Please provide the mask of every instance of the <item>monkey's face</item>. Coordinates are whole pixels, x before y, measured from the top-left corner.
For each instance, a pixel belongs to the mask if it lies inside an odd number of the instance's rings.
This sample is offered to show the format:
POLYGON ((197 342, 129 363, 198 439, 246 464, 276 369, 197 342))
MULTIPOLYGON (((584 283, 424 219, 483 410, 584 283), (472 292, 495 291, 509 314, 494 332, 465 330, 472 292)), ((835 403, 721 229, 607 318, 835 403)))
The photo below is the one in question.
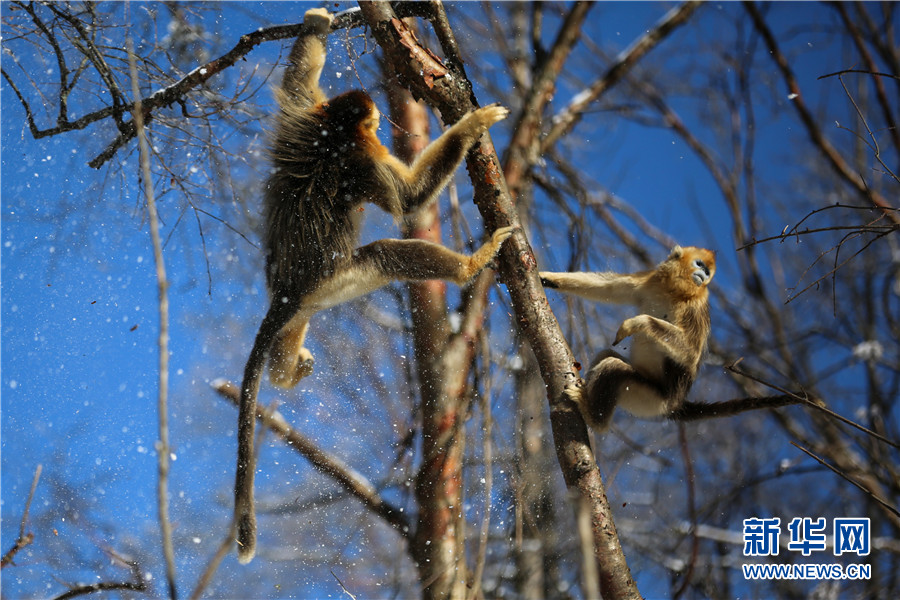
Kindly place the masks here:
POLYGON ((709 284, 715 272, 715 254, 711 251, 703 248, 675 246, 667 260, 677 262, 676 272, 682 277, 688 278, 698 287, 704 287, 709 284))
POLYGON ((711 278, 712 274, 709 268, 702 259, 697 258, 692 261, 691 266, 693 270, 691 276, 692 279, 696 285, 701 286, 707 284, 711 278))
POLYGON ((685 249, 685 258, 687 259, 690 272, 691 279, 697 286, 702 287, 708 285, 712 278, 715 272, 715 255, 711 251, 698 248, 685 249))

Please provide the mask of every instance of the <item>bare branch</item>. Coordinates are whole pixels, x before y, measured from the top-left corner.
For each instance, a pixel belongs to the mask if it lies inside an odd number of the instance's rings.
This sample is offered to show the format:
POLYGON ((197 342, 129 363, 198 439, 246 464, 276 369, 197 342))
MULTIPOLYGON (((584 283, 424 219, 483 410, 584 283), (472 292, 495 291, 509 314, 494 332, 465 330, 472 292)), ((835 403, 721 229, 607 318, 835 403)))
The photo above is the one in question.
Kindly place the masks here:
POLYGON ((750 16, 756 29, 762 37, 771 56, 782 75, 794 106, 813 144, 825 157, 835 172, 864 198, 875 206, 884 211, 887 217, 900 225, 900 216, 893 210, 892 204, 877 191, 867 186, 863 178, 851 168, 840 154, 827 139, 807 106, 796 78, 786 58, 781 51, 774 36, 754 2, 746 1, 742 4, 750 16))
POLYGON ((351 593, 333 571, 334 570, 328 569, 341 588, 352 600, 356 600, 356 596, 351 593))
POLYGON ((678 428, 678 437, 685 469, 685 483, 687 490, 688 518, 690 524, 688 534, 691 539, 691 552, 686 571, 681 575, 682 581, 678 588, 673 594, 673 600, 679 600, 690 585, 693 574, 697 563, 699 551, 699 543, 696 501, 695 496, 695 475, 684 424, 679 423, 678 428))
POLYGON ((54 600, 67 600, 67 599, 103 591, 124 590, 137 591, 146 593, 146 585, 142 582, 101 582, 99 583, 75 587, 60 595, 55 597, 54 600))
POLYGON ((535 76, 524 100, 522 110, 514 127, 504 164, 504 171, 512 197, 519 197, 519 190, 524 183, 524 174, 537 162, 541 148, 539 133, 544 111, 556 88, 555 83, 572 49, 580 36, 583 23, 593 2, 576 2, 566 16, 560 28, 554 43, 535 76))
MULTIPOLYGON (((86 128, 92 124, 112 116, 116 119, 119 135, 97 156, 88 163, 92 168, 99 168, 112 158, 118 150, 136 137, 135 121, 122 122, 121 115, 134 112, 135 104, 127 101, 119 89, 112 71, 81 21, 50 3, 46 3, 50 9, 73 26, 83 39, 76 46, 90 61, 110 90, 113 101, 112 105, 88 113, 73 121, 68 120, 65 110, 65 86, 61 91, 61 105, 58 119, 54 127, 42 129, 36 124, 30 105, 5 69, 2 74, 16 94, 26 113, 26 119, 32 136, 37 139, 86 128)), ((190 91, 205 84, 208 80, 232 66, 261 43, 297 37, 304 29, 301 23, 270 27, 256 30, 241 36, 237 44, 224 54, 197 67, 176 82, 156 91, 144 99, 141 104, 145 123, 151 121, 154 113, 186 98, 190 91)), ((339 29, 362 27, 363 23, 359 10, 355 9, 338 14, 332 28, 339 29)), ((428 12, 422 3, 405 3, 398 8, 401 14, 411 16, 428 12)), ((60 73, 67 72, 63 64, 60 73)), ((56 43, 51 36, 51 46, 56 43)), ((65 77, 61 74, 61 80, 65 82, 65 77)))
POLYGON ((170 451, 168 423, 168 385, 169 373, 168 364, 169 316, 168 285, 163 254, 150 162, 150 151, 144 128, 137 69, 130 36, 127 40, 132 93, 135 100, 133 114, 135 129, 139 142, 140 164, 147 207, 157 280, 159 321, 158 346, 158 424, 159 440, 156 446, 158 466, 157 502, 170 600, 176 600, 177 595, 172 528, 169 516, 168 480, 170 451))
POLYGON ((64 600, 103 591, 126 590, 135 591, 147 593, 147 584, 145 579, 142 574, 138 563, 134 561, 130 561, 123 558, 112 552, 113 561, 118 563, 122 563, 130 568, 132 575, 132 581, 126 582, 100 582, 93 584, 76 586, 72 587, 66 592, 54 598, 54 600, 64 600))
POLYGON ((801 403, 813 408, 835 419, 853 427, 860 431, 896 448, 900 448, 900 444, 883 436, 828 409, 822 400, 810 398, 808 395, 791 392, 781 387, 763 380, 741 369, 737 368, 737 362, 725 367, 727 370, 780 392, 784 395, 795 399, 797 403, 801 403))
POLYGON ((850 34, 866 66, 869 71, 847 70, 842 72, 864 72, 874 76, 873 81, 879 106, 881 107, 886 126, 891 137, 895 148, 900 152, 900 133, 894 111, 888 98, 882 77, 888 77, 900 80, 900 74, 885 74, 876 72, 876 64, 874 58, 869 51, 866 45, 864 35, 857 25, 850 17, 846 5, 840 1, 832 5, 837 9, 846 28, 850 34))
MULTIPOLYGON (((410 524, 405 514, 399 509, 383 499, 372 484, 362 475, 351 468, 338 458, 321 449, 311 440, 290 426, 278 411, 269 411, 258 405, 256 418, 265 426, 289 446, 307 458, 319 471, 333 479, 352 495, 362 502, 367 508, 397 530, 404 538, 409 536, 410 524)), ((218 380, 211 385, 221 396, 237 406, 240 394, 238 388, 229 382, 218 380)))
POLYGON ((0 569, 13 564, 12 560, 17 552, 24 548, 33 542, 34 537, 32 533, 26 533, 25 530, 31 504, 42 470, 42 465, 38 464, 36 468, 32 483, 20 524, 19 535, 14 545, 0 560, 0 569))
MULTIPOLYGON (((547 387, 557 456, 567 485, 578 490, 590 505, 594 550, 599 562, 602 592, 612 598, 640 598, 639 593, 631 576, 617 535, 601 478, 591 450, 585 424, 574 405, 563 394, 566 384, 575 382, 578 367, 547 301, 537 273, 537 264, 533 252, 522 232, 513 235, 506 243, 500 255, 500 273, 510 295, 520 329, 531 344, 547 387)), ((389 4, 365 0, 360 5, 376 39, 400 77, 416 96, 424 98, 437 107, 448 125, 473 108, 472 92, 459 57, 449 57, 447 66, 453 77, 424 78, 422 65, 418 58, 425 50, 413 51, 409 48, 411 39, 404 25, 393 13, 389 4)), ((517 210, 513 204, 489 134, 485 134, 467 156, 467 166, 474 187, 475 201, 488 229, 519 224, 517 210)), ((444 52, 453 45, 443 44, 444 52)))
POLYGON ((830 464, 810 451, 804 448, 791 440, 790 444, 794 446, 856 487, 868 496, 881 505, 887 510, 898 517, 900 517, 900 511, 895 507, 884 500, 840 470, 830 464))
MULTIPOLYGON (((491 392, 492 383, 490 375, 490 368, 486 368, 482 394, 480 400, 483 423, 481 429, 483 445, 482 449, 484 474, 484 513, 482 517, 478 549, 471 590, 468 596, 468 600, 474 600, 482 596, 482 580, 487 554, 487 547, 489 536, 492 505, 493 483, 493 455, 492 436, 493 418, 491 410, 492 397, 491 392)), ((491 357, 488 336, 483 333, 479 336, 481 360, 486 364, 490 364, 491 357)))
POLYGON ((196 584, 190 596, 190 600, 199 600, 211 582, 219 566, 226 556, 230 553, 236 538, 236 525, 233 518, 229 527, 216 552, 207 564, 196 584))
POLYGON ((595 83, 575 96, 566 107, 552 119, 553 125, 541 143, 541 152, 544 152, 570 131, 581 119, 585 110, 603 94, 625 76, 635 64, 679 26, 685 23, 701 3, 696 0, 689 0, 672 9, 659 21, 655 27, 636 40, 627 48, 621 52, 614 62, 595 83))

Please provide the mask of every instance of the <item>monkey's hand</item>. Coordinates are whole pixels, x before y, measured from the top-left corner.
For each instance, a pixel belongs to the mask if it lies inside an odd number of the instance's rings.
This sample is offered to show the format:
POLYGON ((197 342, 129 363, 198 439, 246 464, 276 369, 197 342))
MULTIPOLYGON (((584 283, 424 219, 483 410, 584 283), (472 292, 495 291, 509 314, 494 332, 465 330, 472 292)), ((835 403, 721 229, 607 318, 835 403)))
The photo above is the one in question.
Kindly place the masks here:
POLYGON ((505 226, 497 229, 493 232, 491 242, 499 248, 505 240, 509 238, 520 227, 514 226, 505 226))
POLYGON ((493 104, 478 109, 465 115, 462 120, 472 123, 466 129, 470 126, 476 137, 481 135, 485 131, 492 125, 508 117, 510 113, 509 109, 498 104, 493 104))
POLYGON ((546 288, 553 289, 558 288, 558 284, 553 280, 549 278, 550 272, 540 272, 539 274, 542 286, 546 288))
POLYGON ((330 33, 333 20, 333 15, 324 8, 314 8, 307 11, 304 16, 304 24, 308 29, 310 33, 317 34, 326 34, 330 33))
POLYGON ((640 317, 633 317, 625 320, 621 325, 616 335, 613 345, 617 345, 626 338, 631 336, 641 329, 641 324, 640 317))
POLYGON ((566 397, 580 407, 583 400, 583 387, 584 383, 581 378, 577 378, 574 382, 567 384, 564 389, 564 393, 566 397))

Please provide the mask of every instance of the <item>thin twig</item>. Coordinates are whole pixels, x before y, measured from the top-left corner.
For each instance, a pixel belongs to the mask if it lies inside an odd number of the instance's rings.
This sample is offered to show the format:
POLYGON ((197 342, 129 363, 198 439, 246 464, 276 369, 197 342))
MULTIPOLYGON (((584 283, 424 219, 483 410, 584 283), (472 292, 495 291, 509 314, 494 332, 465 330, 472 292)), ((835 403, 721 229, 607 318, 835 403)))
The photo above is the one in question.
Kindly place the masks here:
MULTIPOLYGON (((850 34, 866 68, 858 70, 849 69, 845 72, 874 75, 872 81, 875 91, 878 104, 881 108, 886 127, 893 142, 895 149, 900 150, 900 130, 898 130, 896 116, 882 77, 892 78, 900 82, 900 75, 883 73, 878 72, 875 59, 869 49, 866 42, 866 36, 857 24, 851 18, 845 4, 837 2, 833 4, 840 15, 846 29, 850 34)), ((839 78, 844 73, 838 73, 839 78)))
MULTIPOLYGON (((610 598, 641 598, 622 550, 598 467, 590 449, 587 429, 581 416, 565 398, 564 387, 576 378, 576 361, 546 300, 538 275, 534 253, 524 234, 517 234, 508 239, 499 255, 501 279, 507 287, 520 329, 531 345, 546 386, 556 453, 566 484, 577 491, 589 506, 593 551, 603 594, 610 598)), ((410 38, 392 11, 391 3, 366 0, 359 3, 374 36, 403 83, 439 110, 448 123, 457 121, 477 103, 468 86, 464 69, 455 70, 452 78, 425 78, 416 53, 427 51, 417 45, 413 53, 409 47, 410 38)), ((486 134, 467 156, 467 166, 472 180, 474 200, 489 230, 504 225, 520 225, 518 211, 510 197, 490 135, 486 134)), ((462 63, 455 59, 446 61, 450 66, 462 63)), ((435 3, 436 10, 442 10, 442 4, 435 3)))
POLYGON ((34 537, 32 533, 26 533, 25 530, 31 504, 42 470, 42 465, 38 464, 36 468, 32 483, 23 514, 20 525, 19 535, 14 545, 0 560, 0 569, 13 564, 12 560, 16 553, 33 542, 34 537))
POLYGON ((552 119, 553 125, 541 143, 541 152, 547 151, 559 138, 569 133, 582 117, 587 108, 620 80, 651 50, 657 46, 675 29, 686 22, 699 6, 700 2, 690 0, 673 8, 651 29, 620 53, 601 77, 588 88, 576 94, 568 105, 552 119))
MULTIPOLYGON (((113 104, 88 113, 73 121, 69 121, 61 105, 56 125, 42 130, 36 122, 28 101, 4 68, 0 70, 24 108, 29 129, 35 139, 87 128, 92 124, 112 116, 120 134, 107 145, 106 149, 90 161, 87 165, 98 169, 111 159, 116 152, 136 137, 137 121, 122 122, 122 114, 135 112, 135 102, 129 103, 117 86, 113 73, 84 24, 67 12, 55 7, 53 3, 43 3, 59 17, 66 20, 85 42, 72 42, 83 55, 88 58, 109 89, 113 104)), ((303 23, 274 26, 256 30, 241 36, 238 41, 228 52, 193 69, 179 80, 158 90, 141 102, 145 124, 151 120, 154 113, 183 100, 193 90, 233 65, 262 43, 297 37, 303 30, 303 23)), ((357 28, 364 25, 359 9, 353 9, 336 14, 333 29, 357 28)), ((431 11, 421 2, 398 3, 397 13, 404 16, 428 15, 431 11)))
POLYGON ((737 368, 737 362, 725 367, 727 370, 765 386, 776 390, 796 399, 801 403, 816 409, 879 440, 896 448, 900 448, 900 444, 848 419, 829 409, 822 403, 817 402, 811 399, 806 395, 800 395, 758 378, 747 372, 737 368))
POLYGON ((838 469, 795 442, 791 441, 790 443, 797 448, 853 485, 884 507, 890 512, 900 517, 900 511, 896 508, 882 499, 838 469))
MULTIPOLYGON (((871 149, 875 158, 890 177, 896 181, 900 181, 897 175, 883 160, 881 150, 876 137, 870 126, 866 117, 844 82, 843 77, 839 76, 838 78, 844 92, 863 124, 869 136, 869 140, 867 140, 859 133, 839 125, 838 128, 848 130, 871 149)), ((889 128, 896 134, 893 127, 889 128)))
MULTIPOLYGON (((753 240, 737 248, 737 252, 743 250, 755 245, 777 240, 786 241, 790 238, 799 238, 799 236, 826 232, 841 231, 850 231, 860 233, 870 233, 887 234, 899 228, 895 225, 878 226, 862 225, 849 225, 847 226, 833 226, 810 229, 808 228, 801 231, 785 230, 783 233, 753 240)), ((865 207, 866 210, 874 210, 869 207, 865 207)))
POLYGON ((878 72, 860 69, 844 69, 835 72, 819 76, 816 80, 820 80, 849 73, 856 73, 888 77, 900 80, 900 75, 892 74, 890 73, 878 72))
MULTIPOLYGON (((835 258, 833 268, 798 292, 794 293, 786 299, 785 304, 789 303, 810 289, 816 286, 830 276, 833 276, 833 286, 836 279, 837 271, 851 262, 857 256, 861 254, 877 241, 893 232, 891 230, 880 233, 873 238, 865 242, 865 244, 842 262, 838 264, 839 255, 843 244, 864 234, 866 230, 860 230, 856 231, 852 231, 844 236, 832 249, 835 250, 835 258)), ((805 277, 806 273, 822 258, 832 250, 828 250, 820 255, 804 272, 801 277, 805 277)), ((837 300, 836 295, 833 291, 833 296, 835 304, 835 315, 837 311, 836 302, 837 300)), ((797 288, 788 288, 792 291, 797 288)))
POLYGON ((856 190, 858 194, 884 212, 886 216, 894 222, 900 224, 900 215, 892 210, 891 202, 876 190, 870 188, 859 174, 855 172, 832 144, 827 139, 806 103, 795 74, 779 46, 774 35, 754 2, 745 0, 743 4, 752 21, 755 28, 762 38, 771 57, 781 74, 793 105, 814 147, 822 153, 836 174, 856 190))
POLYGON ((155 263, 158 292, 159 326, 158 343, 158 398, 159 440, 156 445, 158 464, 158 475, 157 498, 168 589, 171 600, 177 599, 172 531, 169 515, 168 502, 169 440, 167 406, 168 372, 168 308, 167 281, 150 165, 150 152, 144 128, 136 63, 130 36, 127 41, 133 98, 135 98, 133 116, 139 145, 141 176, 143 180, 155 263))
POLYGON ((30 508, 42 470, 42 465, 38 463, 34 474, 32 483, 20 526, 19 538, 23 537, 25 534, 25 529, 30 510, 30 508))
POLYGON ((190 600, 198 600, 209 585, 214 575, 222 561, 229 553, 235 541, 236 529, 234 521, 232 520, 227 532, 215 554, 209 562, 200 577, 195 587, 190 596, 190 600))
POLYGON ((690 523, 689 534, 691 538, 691 553, 687 568, 682 577, 682 581, 679 587, 673 594, 673 600, 678 600, 689 587, 698 557, 699 551, 699 538, 697 534, 697 516, 695 494, 695 475, 691 458, 684 423, 678 423, 678 436, 685 468, 688 509, 688 516, 690 523))
POLYGON ((482 331, 479 336, 481 343, 481 357, 484 364, 484 371, 483 391, 481 400, 483 424, 482 429, 483 446, 484 490, 484 511, 481 526, 478 552, 471 590, 468 596, 469 600, 473 600, 480 597, 482 592, 482 579, 486 561, 487 545, 490 529, 492 486, 493 482, 492 473, 492 431, 491 390, 492 384, 490 363, 491 357, 488 336, 482 331))
POLYGON ((126 590, 146 592, 146 585, 142 582, 101 582, 99 583, 75 587, 56 597, 52 600, 65 600, 79 596, 86 595, 102 591, 121 590, 126 590))
POLYGON ((343 591, 353 600, 356 600, 356 596, 351 593, 333 571, 333 570, 329 569, 329 571, 338 583, 343 591))

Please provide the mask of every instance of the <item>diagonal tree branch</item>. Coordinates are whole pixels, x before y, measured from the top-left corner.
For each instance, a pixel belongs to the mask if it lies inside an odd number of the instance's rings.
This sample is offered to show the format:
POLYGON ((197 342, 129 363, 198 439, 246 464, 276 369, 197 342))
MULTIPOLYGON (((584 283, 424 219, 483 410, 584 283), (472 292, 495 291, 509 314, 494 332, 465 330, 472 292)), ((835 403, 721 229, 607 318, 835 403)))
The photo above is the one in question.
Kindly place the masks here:
POLYGON ((869 187, 863 177, 851 168, 836 149, 826 138, 805 101, 795 75, 774 36, 754 2, 746 1, 743 4, 752 21, 755 28, 762 38, 770 55, 781 73, 786 86, 791 96, 791 101, 814 146, 822 153, 836 174, 845 181, 870 203, 883 211, 886 217, 896 223, 900 224, 900 216, 892 208, 892 204, 876 190, 869 187))
POLYGON ((172 527, 169 515, 169 494, 168 490, 170 449, 168 421, 169 337, 169 312, 168 285, 159 227, 159 221, 150 166, 150 151, 142 115, 137 68, 130 36, 127 41, 132 93, 135 99, 133 117, 139 142, 140 170, 147 206, 157 283, 159 321, 158 344, 158 400, 157 404, 159 440, 156 445, 158 468, 157 500, 167 581, 170 600, 177 600, 174 548, 172 538, 172 527))
POLYGON ((617 57, 615 61, 595 83, 575 96, 566 107, 552 119, 553 126, 542 141, 541 151, 545 151, 574 128, 581 119, 585 110, 603 94, 621 80, 632 68, 635 64, 679 26, 686 22, 701 3, 697 0, 689 0, 672 9, 659 21, 655 27, 636 40, 617 57))
POLYGON ((577 2, 565 17, 553 45, 542 62, 523 102, 522 110, 517 119, 504 162, 504 171, 512 197, 518 198, 520 189, 525 180, 524 173, 536 163, 540 154, 541 146, 539 133, 544 111, 556 88, 555 84, 564 64, 580 35, 583 23, 593 2, 577 2))
MULTIPOLYGON (((346 491, 359 500, 371 511, 393 527, 404 537, 409 537, 410 523, 402 510, 394 506, 382 498, 373 484, 362 475, 354 470, 337 457, 321 449, 311 440, 289 425, 282 415, 277 411, 269 411, 258 405, 256 419, 274 433, 289 446, 297 451, 309 460, 315 468, 341 485, 346 491)), ((238 388, 228 381, 213 381, 213 388, 224 398, 237 406, 240 394, 238 388)))
MULTIPOLYGON (((120 134, 109 143, 106 149, 88 163, 93 168, 100 168, 114 156, 118 150, 136 138, 135 121, 122 121, 122 115, 132 114, 136 103, 127 101, 119 89, 112 71, 82 23, 64 11, 58 11, 51 2, 46 4, 74 27, 82 39, 76 46, 90 61, 110 90, 113 104, 88 113, 73 121, 69 120, 64 108, 66 90, 61 91, 61 107, 55 126, 42 129, 35 120, 30 104, 9 73, 4 68, 0 70, 24 108, 30 132, 35 139, 39 139, 85 128, 109 117, 114 117, 120 134)), ((195 68, 177 81, 152 93, 142 100, 141 107, 145 124, 151 121, 155 113, 185 99, 189 92, 232 66, 262 43, 297 37, 303 30, 302 22, 259 29, 241 36, 238 42, 226 53, 195 68)), ((348 29, 361 27, 364 23, 360 11, 355 9, 337 14, 332 29, 348 29)), ((398 14, 405 16, 419 16, 430 13, 427 3, 409 2, 398 5, 398 14)), ((60 65, 61 73, 67 72, 64 62, 60 65)), ((57 49, 57 42, 51 37, 50 43, 57 49)))

